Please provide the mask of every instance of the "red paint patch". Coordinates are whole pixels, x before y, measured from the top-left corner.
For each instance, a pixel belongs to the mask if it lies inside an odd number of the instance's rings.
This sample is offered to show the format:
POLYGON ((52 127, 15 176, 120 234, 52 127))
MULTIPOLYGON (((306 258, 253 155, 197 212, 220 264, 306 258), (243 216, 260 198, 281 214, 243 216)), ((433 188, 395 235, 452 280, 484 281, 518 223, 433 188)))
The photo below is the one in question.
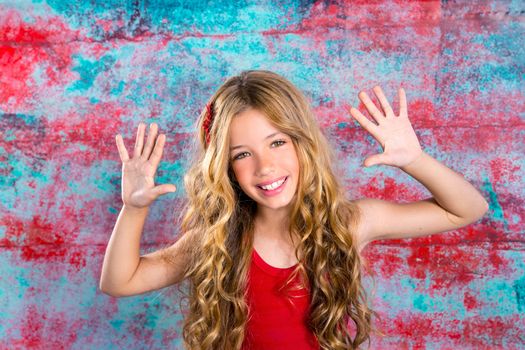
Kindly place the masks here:
MULTIPOLYGON (((396 249, 393 253, 389 254, 386 253, 385 250, 381 251, 374 249, 365 249, 362 254, 364 259, 363 263, 367 265, 370 270, 369 272, 375 275, 375 273, 377 270, 382 278, 390 278, 397 275, 404 275, 407 269, 407 264, 405 259, 394 253, 400 251, 396 249)), ((375 243, 370 243, 373 245, 375 243)))
POLYGON ((62 86, 71 81, 72 77, 69 71, 71 64, 71 56, 73 52, 73 45, 69 44, 78 39, 78 32, 70 30, 67 24, 63 22, 61 18, 55 17, 43 19, 38 16, 33 24, 24 22, 19 11, 0 7, 0 63, 2 89, 0 89, 0 103, 5 105, 4 111, 9 112, 32 109, 32 104, 31 100, 41 92, 41 88, 32 77, 37 67, 42 67, 47 77, 43 77, 47 82, 47 86, 57 85, 62 86), (56 43, 67 43, 64 45, 56 45, 56 43))
POLYGON ((38 215, 33 216, 30 220, 25 221, 17 217, 7 214, 3 214, 2 219, 6 229, 5 236, 0 241, 0 246, 8 248, 21 247, 21 258, 25 261, 52 262, 62 262, 70 264, 78 270, 86 266, 86 259, 84 251, 80 248, 77 252, 75 247, 68 245, 66 241, 73 242, 78 235, 78 228, 68 231, 64 231, 65 227, 69 226, 66 221, 58 220, 59 224, 53 223, 38 215))
POLYGON ((479 276, 484 272, 483 260, 474 252, 472 247, 466 247, 446 246, 434 245, 433 263, 438 266, 432 272, 431 289, 438 289, 447 290, 453 287, 462 287, 467 285, 473 281, 480 278, 479 276))
POLYGON ((491 180, 494 183, 502 183, 517 182, 522 181, 517 175, 521 169, 520 163, 520 159, 503 158, 499 157, 496 157, 490 160, 491 180))
POLYGON ((467 292, 464 296, 463 302, 466 310, 469 311, 477 309, 482 307, 483 304, 473 295, 471 293, 467 292))
POLYGON ((429 268, 432 262, 431 255, 431 246, 415 246, 410 248, 411 254, 407 258, 407 262, 409 266, 409 276, 415 278, 421 279, 425 279, 427 274, 429 273, 429 268))
POLYGON ((63 21, 61 17, 49 17, 45 18, 37 17, 33 17, 34 22, 30 23, 26 23, 22 17, 22 11, 0 7, 0 42, 30 43, 35 46, 40 44, 59 43, 66 43, 80 39, 79 31, 71 30, 68 24, 63 21))
POLYGON ((9 348, 23 348, 27 349, 31 348, 46 349, 68 349, 73 348, 77 339, 77 334, 82 328, 87 326, 88 321, 82 318, 73 318, 64 312, 54 312, 47 307, 44 307, 45 311, 40 311, 37 306, 33 304, 29 304, 23 315, 21 322, 17 324, 17 332, 19 336, 10 335, 11 330, 7 330, 7 335, 4 341, 9 341, 9 348))
MULTIPOLYGON (((338 2, 334 4, 323 1, 318 1, 311 7, 309 15, 298 25, 306 30, 310 30, 320 28, 337 26, 341 28, 358 28, 362 27, 367 28, 379 27, 383 28, 387 27, 398 26, 401 18, 405 26, 417 23, 423 23, 427 25, 434 24, 440 19, 441 7, 439 1, 419 1, 415 2, 395 1, 386 3, 382 2, 373 2, 366 0, 359 0, 350 2, 338 2)), ((367 39, 371 41, 378 37, 376 34, 367 39)))
MULTIPOLYGON (((21 153, 29 158, 35 159, 46 159, 52 154, 55 161, 68 159, 78 165, 90 166, 95 162, 100 161, 101 157, 112 157, 117 160, 119 155, 116 150, 115 135, 119 132, 122 125, 121 116, 131 112, 126 108, 121 106, 116 102, 94 104, 88 113, 81 115, 77 111, 71 112, 52 122, 46 119, 36 119, 36 124, 32 125, 25 124, 22 119, 12 115, 5 115, 0 121, 0 127, 4 130, 11 130, 13 134, 13 139, 2 144, 7 154, 21 153), (107 122, 108 115, 113 120, 113 124, 107 122), (72 147, 64 147, 64 140, 72 147), (87 149, 82 149, 77 145, 83 145, 87 149)), ((82 98, 77 98, 77 103, 82 104, 82 98)), ((131 141, 127 141, 128 147, 131 141)))
POLYGON ((460 320, 451 318, 449 314, 439 313, 411 313, 407 310, 401 313, 394 319, 382 317, 378 328, 388 336, 383 339, 373 339, 374 348, 381 349, 426 349, 428 344, 433 344, 432 340, 439 339, 441 345, 451 349, 463 348, 467 346, 482 349, 503 349, 503 340, 508 345, 505 349, 518 349, 510 345, 521 344, 522 336, 520 327, 515 326, 521 322, 519 315, 504 317, 485 318, 481 316, 476 316, 460 320), (388 343, 391 339, 395 339, 395 344, 388 343))

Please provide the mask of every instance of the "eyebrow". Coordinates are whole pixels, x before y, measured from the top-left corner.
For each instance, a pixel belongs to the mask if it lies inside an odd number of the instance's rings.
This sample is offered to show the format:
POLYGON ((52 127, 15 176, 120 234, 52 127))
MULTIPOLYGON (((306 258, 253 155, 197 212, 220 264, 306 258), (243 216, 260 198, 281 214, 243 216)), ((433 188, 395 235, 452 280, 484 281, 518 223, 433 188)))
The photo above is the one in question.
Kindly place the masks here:
MULTIPOLYGON (((283 133, 280 132, 276 132, 271 134, 267 136, 266 136, 264 140, 266 140, 276 135, 281 134, 283 133)), ((244 145, 236 145, 238 146, 230 147, 230 151, 232 151, 239 148, 244 147, 246 146, 244 145)))

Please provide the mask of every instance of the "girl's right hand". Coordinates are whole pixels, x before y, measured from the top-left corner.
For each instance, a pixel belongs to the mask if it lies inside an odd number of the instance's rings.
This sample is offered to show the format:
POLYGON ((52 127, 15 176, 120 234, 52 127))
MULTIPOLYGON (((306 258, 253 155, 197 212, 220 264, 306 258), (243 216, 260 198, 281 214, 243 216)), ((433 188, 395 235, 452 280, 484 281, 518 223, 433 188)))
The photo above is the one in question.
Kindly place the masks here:
POLYGON ((144 146, 144 137, 146 125, 143 123, 139 123, 136 141, 133 154, 133 158, 130 159, 122 138, 120 134, 116 134, 116 141, 119 153, 122 163, 122 199, 125 206, 135 208, 142 208, 147 207, 156 199, 162 195, 176 190, 176 186, 172 184, 166 184, 155 186, 154 181, 154 177, 163 152, 166 136, 161 133, 157 138, 157 124, 151 123, 146 144, 144 146))

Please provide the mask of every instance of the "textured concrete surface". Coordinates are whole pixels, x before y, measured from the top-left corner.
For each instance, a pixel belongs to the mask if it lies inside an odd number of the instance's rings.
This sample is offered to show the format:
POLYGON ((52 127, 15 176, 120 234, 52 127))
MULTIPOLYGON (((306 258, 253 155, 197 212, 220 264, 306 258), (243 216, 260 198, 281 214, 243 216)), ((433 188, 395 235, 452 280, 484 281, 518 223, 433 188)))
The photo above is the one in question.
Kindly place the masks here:
POLYGON ((131 148, 138 121, 155 122, 169 135, 157 182, 174 182, 179 190, 158 200, 151 209, 142 242, 143 253, 174 241, 178 232, 176 218, 184 197, 182 179, 187 163, 184 152, 198 114, 208 97, 227 77, 247 68, 271 69, 286 76, 306 93, 341 162, 337 165, 351 197, 371 197, 404 202, 428 197, 428 190, 400 170, 384 166, 362 169, 363 158, 382 149, 344 110, 348 104, 361 107, 356 93, 379 83, 398 110, 396 90, 401 85, 407 92, 409 116, 425 150, 474 184, 490 202, 490 211, 478 222, 461 229, 417 239, 376 241, 364 250, 375 277, 373 304, 383 317, 378 324, 387 335, 384 339, 373 337, 372 349, 525 349, 525 320, 524 137, 525 5, 520 1, 373 1, 314 1, 227 2, 169 1, 0 1, 0 349, 140 349, 181 348, 181 316, 176 286, 132 298, 114 299, 97 290, 104 251, 120 207, 120 161, 113 135, 121 133, 131 148))

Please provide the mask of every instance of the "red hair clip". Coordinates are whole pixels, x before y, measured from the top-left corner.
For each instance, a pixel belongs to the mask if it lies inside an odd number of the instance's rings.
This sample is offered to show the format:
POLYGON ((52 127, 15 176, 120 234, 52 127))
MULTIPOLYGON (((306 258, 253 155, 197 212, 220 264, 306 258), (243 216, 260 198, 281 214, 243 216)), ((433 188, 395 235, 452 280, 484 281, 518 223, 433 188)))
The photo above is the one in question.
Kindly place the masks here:
POLYGON ((215 103, 211 102, 206 105, 206 117, 203 123, 203 129, 205 133, 206 139, 206 143, 209 144, 209 131, 211 124, 213 120, 213 112, 214 104, 215 103))

